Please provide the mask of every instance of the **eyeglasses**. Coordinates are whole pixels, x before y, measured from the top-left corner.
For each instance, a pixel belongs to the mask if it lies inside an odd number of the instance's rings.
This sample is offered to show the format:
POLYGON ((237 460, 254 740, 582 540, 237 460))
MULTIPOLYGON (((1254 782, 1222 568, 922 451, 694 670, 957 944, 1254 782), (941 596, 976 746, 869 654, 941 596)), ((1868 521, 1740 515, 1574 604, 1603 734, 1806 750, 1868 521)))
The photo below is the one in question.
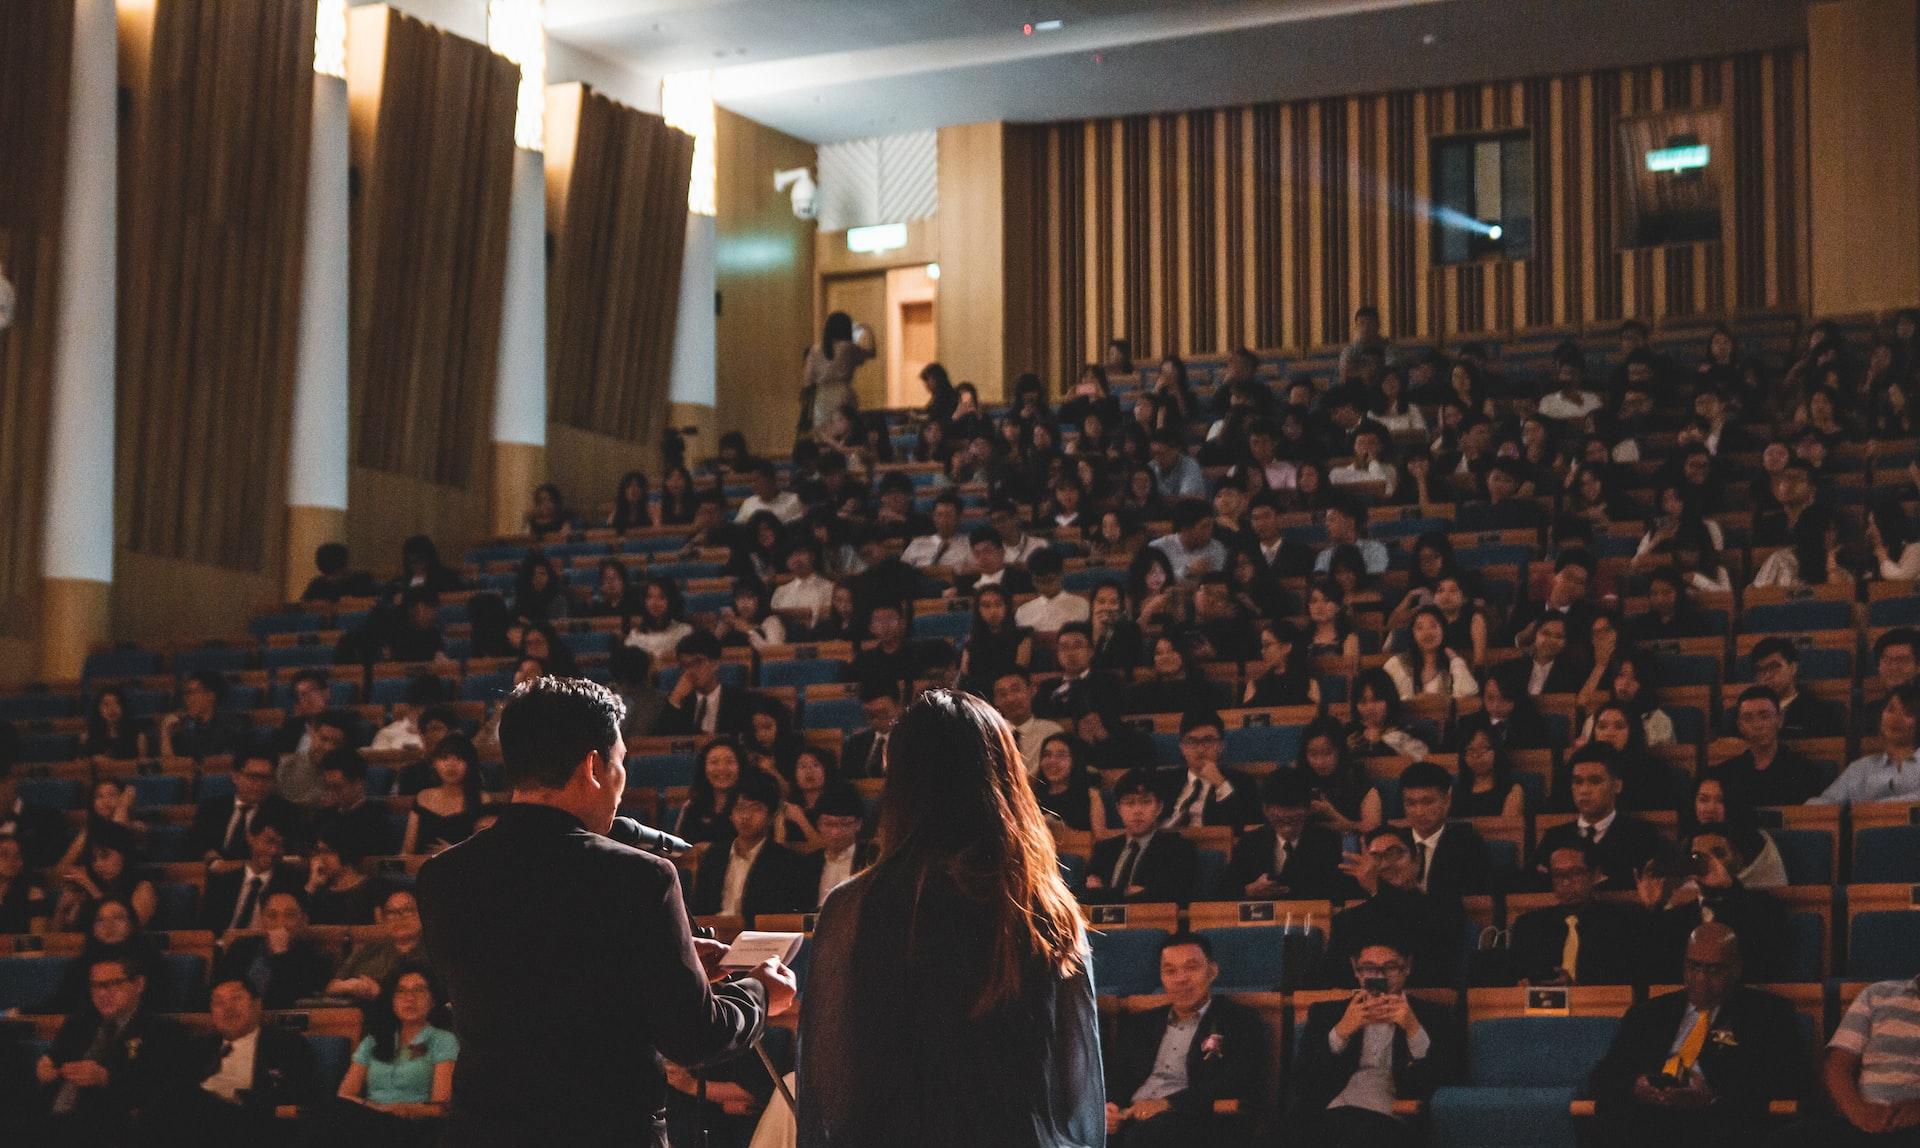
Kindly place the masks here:
POLYGON ((416 906, 409 904, 403 905, 391 905, 383 907, 384 913, 390 916, 397 916, 401 915, 418 916, 418 910, 416 906))
POLYGON ((89 985, 90 990, 109 990, 127 986, 133 983, 132 979, 127 977, 119 977, 105 980, 90 980, 89 985))
POLYGON ((1395 844, 1367 851, 1377 860, 1386 860, 1409 855, 1409 850, 1403 845, 1395 844))
POLYGON ((1181 737, 1181 744, 1196 747, 1213 746, 1223 744, 1223 737, 1216 734, 1192 734, 1181 737))
POLYGON ((252 781, 267 782, 273 781, 275 775, 271 772, 243 771, 236 776, 252 781))
POLYGON ((1355 971, 1362 976, 1379 976, 1396 974, 1405 971, 1406 965, 1402 962, 1390 962, 1378 964, 1355 964, 1355 971))

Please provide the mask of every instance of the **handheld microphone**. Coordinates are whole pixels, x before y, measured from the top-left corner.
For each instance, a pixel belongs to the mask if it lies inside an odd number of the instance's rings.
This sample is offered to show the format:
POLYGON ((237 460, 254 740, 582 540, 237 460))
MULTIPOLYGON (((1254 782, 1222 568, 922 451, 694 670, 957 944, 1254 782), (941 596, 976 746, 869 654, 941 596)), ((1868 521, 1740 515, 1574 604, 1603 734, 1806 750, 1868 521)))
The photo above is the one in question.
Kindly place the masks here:
POLYGON ((658 829, 647 826, 630 817, 616 815, 607 836, 616 842, 664 857, 675 857, 691 851, 693 847, 689 842, 658 829))

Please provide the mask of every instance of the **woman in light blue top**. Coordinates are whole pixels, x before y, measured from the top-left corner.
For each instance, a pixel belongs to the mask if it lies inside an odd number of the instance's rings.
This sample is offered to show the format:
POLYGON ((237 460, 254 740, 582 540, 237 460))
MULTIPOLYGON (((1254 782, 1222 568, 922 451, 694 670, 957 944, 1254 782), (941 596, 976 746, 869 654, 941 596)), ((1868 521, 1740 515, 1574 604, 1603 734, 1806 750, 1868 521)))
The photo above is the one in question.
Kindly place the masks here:
POLYGON ((403 965, 385 982, 381 996, 368 1013, 367 1030, 340 1085, 330 1125, 331 1142, 399 1146, 430 1145, 436 1141, 438 1120, 451 1098, 458 1044, 454 1034, 429 1023, 443 996, 428 972, 419 965, 403 965))

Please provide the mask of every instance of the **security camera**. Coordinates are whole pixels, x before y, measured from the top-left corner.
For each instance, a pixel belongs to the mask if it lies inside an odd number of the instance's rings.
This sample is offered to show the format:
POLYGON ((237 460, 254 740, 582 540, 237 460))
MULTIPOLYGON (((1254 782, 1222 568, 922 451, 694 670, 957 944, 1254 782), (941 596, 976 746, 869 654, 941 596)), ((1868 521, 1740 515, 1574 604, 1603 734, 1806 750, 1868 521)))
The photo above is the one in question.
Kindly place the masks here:
POLYGON ((806 167, 778 170, 774 176, 774 187, 777 192, 790 192, 792 212, 797 219, 810 222, 816 218, 818 186, 806 167))

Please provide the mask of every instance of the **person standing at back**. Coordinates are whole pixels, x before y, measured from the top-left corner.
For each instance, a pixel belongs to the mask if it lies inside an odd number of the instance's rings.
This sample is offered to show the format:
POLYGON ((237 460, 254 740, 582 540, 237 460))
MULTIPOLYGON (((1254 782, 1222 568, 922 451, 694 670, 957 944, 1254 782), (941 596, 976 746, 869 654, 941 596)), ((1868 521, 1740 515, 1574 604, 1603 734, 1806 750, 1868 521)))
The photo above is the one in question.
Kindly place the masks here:
POLYGON ((455 1073, 448 1142, 462 1146, 608 1143, 666 1145, 665 1084, 659 1056, 693 1067, 740 1052, 758 1039, 767 1017, 785 1011, 793 1001, 793 973, 771 959, 739 979, 708 986, 725 946, 692 939, 673 865, 606 838, 626 785, 619 696, 591 681, 545 677, 518 686, 509 698, 499 727, 504 775, 513 797, 494 826, 432 858, 420 871, 418 889, 428 954, 449 985, 461 1055, 455 1073))

